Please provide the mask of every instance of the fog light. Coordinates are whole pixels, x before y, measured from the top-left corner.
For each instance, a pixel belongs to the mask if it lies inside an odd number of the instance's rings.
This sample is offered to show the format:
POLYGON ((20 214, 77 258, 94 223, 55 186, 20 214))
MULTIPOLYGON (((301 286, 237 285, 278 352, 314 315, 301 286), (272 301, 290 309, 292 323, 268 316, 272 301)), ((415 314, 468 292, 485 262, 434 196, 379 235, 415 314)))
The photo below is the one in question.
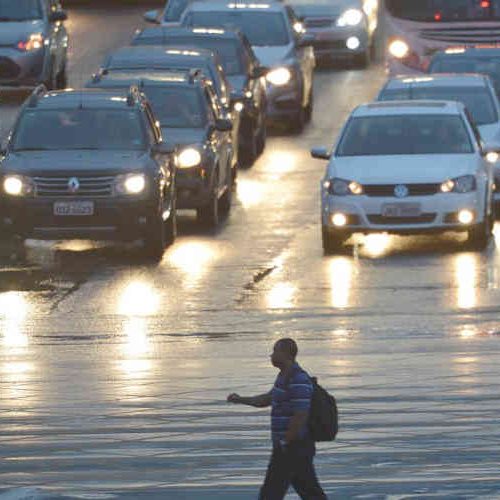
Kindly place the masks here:
POLYGON ((352 36, 347 39, 346 44, 347 48, 351 50, 355 50, 359 48, 360 46, 360 41, 358 37, 352 36))
POLYGON ((468 225, 472 223, 474 219, 474 214, 472 211, 468 210, 462 210, 458 213, 458 217, 457 217, 459 222, 464 225, 468 225))
POLYGON ((346 225, 347 223, 347 216, 341 213, 335 213, 331 218, 333 225, 337 227, 342 227, 346 225))

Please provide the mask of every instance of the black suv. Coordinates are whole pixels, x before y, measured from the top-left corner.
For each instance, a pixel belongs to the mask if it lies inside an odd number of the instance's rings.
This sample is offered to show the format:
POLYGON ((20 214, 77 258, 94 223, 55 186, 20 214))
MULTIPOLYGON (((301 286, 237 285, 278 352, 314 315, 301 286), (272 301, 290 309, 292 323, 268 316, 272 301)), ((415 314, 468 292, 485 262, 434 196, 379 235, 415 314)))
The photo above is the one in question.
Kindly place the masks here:
POLYGON ((231 88, 231 97, 232 105, 241 110, 241 117, 238 158, 242 166, 251 166, 255 160, 264 150, 266 141, 266 87, 264 77, 268 70, 260 65, 247 38, 239 31, 223 29, 199 28, 175 28, 155 27, 145 29, 137 33, 131 45, 180 46, 184 45, 210 50, 218 54, 231 88))
POLYGON ((135 85, 146 95, 160 124, 163 136, 167 142, 175 144, 178 152, 176 160, 177 168, 176 182, 177 188, 177 207, 183 209, 196 209, 200 221, 212 228, 217 227, 220 214, 227 215, 231 209, 232 190, 237 171, 234 159, 233 145, 231 136, 232 122, 225 117, 224 110, 214 90, 211 82, 197 70, 186 72, 143 72, 139 75, 127 71, 96 75, 86 86, 93 88, 120 89, 135 85))
POLYGON ((0 166, 0 219, 6 232, 23 239, 30 238, 54 240, 67 239, 117 240, 128 241, 143 239, 146 256, 160 260, 166 246, 174 241, 176 233, 175 173, 173 149, 162 141, 161 132, 148 102, 136 87, 124 93, 85 90, 47 93, 44 87, 38 87, 28 99, 22 109, 12 132, 0 166))

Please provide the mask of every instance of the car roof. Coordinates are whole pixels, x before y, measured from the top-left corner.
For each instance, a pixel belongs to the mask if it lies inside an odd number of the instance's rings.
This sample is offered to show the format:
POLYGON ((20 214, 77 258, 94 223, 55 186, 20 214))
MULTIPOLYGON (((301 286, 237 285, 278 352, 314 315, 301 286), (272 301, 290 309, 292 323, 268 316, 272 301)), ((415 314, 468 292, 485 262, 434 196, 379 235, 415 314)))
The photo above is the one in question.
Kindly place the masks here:
POLYGON ((38 95, 38 99, 29 98, 30 103, 27 107, 46 110, 57 109, 123 109, 130 108, 130 104, 124 92, 86 89, 81 90, 65 89, 67 90, 54 92, 53 91, 38 95))
POLYGON ((104 65, 109 68, 112 62, 114 66, 121 64, 125 65, 133 63, 135 67, 169 67, 172 60, 178 62, 184 61, 190 67, 204 61, 217 60, 216 54, 210 50, 201 48, 185 46, 171 46, 167 47, 157 46, 133 46, 129 47, 124 47, 111 54, 104 65))
POLYGON ((147 39, 160 40, 172 38, 188 36, 192 38, 205 38, 210 37, 224 39, 237 39, 242 37, 240 30, 216 28, 192 27, 165 27, 159 26, 157 27, 147 28, 137 33, 134 40, 143 40, 147 39))
POLYGON ((484 87, 487 85, 488 77, 481 74, 453 74, 444 73, 442 74, 431 74, 423 76, 400 75, 389 79, 383 89, 403 89, 409 87, 438 87, 440 86, 445 87, 461 87, 459 86, 468 87, 474 86, 479 87, 484 87))
POLYGON ((410 101, 404 100, 398 101, 387 101, 375 102, 358 106, 353 112, 351 116, 355 117, 368 116, 406 115, 411 114, 434 115, 438 114, 447 115, 458 115, 463 113, 465 108, 463 104, 453 101, 432 101, 420 100, 410 101))
POLYGON ((457 56, 474 58, 475 57, 483 57, 481 56, 490 57, 500 57, 500 45, 495 45, 493 46, 462 47, 450 47, 444 50, 437 52, 434 56, 434 58, 445 57, 453 57, 457 56))
POLYGON ((129 87, 136 84, 139 88, 156 86, 160 87, 169 86, 191 88, 202 84, 202 80, 200 80, 201 74, 190 77, 189 72, 180 71, 152 72, 143 72, 139 73, 125 70, 123 71, 114 71, 110 73, 102 73, 95 76, 87 85, 88 88, 104 88, 129 87))
POLYGON ((261 2, 231 2, 220 0, 213 0, 207 1, 201 0, 195 0, 189 4, 186 10, 187 11, 211 12, 215 11, 219 12, 224 11, 232 12, 236 10, 239 11, 253 11, 282 12, 286 10, 283 4, 277 1, 261 2))

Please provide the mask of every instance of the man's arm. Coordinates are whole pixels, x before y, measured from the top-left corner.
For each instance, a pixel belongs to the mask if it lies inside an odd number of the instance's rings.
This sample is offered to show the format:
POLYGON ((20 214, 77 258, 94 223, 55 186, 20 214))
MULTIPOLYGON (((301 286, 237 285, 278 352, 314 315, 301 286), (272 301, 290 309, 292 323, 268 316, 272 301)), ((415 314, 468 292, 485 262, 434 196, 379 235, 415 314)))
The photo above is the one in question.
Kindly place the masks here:
POLYGON ((237 394, 230 394, 227 399, 228 402, 236 404, 241 404, 255 407, 260 408, 268 407, 272 404, 272 399, 271 392, 251 397, 242 397, 237 394))

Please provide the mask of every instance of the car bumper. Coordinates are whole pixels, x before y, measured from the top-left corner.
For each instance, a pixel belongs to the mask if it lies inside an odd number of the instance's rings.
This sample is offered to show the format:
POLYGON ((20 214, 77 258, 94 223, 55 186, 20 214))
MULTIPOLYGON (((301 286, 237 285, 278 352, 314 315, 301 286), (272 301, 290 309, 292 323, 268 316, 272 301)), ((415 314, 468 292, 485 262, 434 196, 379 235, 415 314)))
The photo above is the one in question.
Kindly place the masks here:
POLYGON ((213 192, 213 183, 212 178, 208 169, 196 167, 192 169, 178 170, 176 179, 177 193, 177 209, 196 209, 201 208, 207 205, 213 192))
POLYGON ((407 75, 414 75, 416 76, 424 74, 425 72, 424 68, 416 67, 409 66, 405 64, 400 60, 389 56, 386 60, 386 72, 388 76, 407 75))
POLYGON ((394 198, 377 198, 365 196, 351 197, 339 197, 329 196, 324 198, 322 212, 322 223, 324 228, 331 231, 340 231, 351 234, 356 233, 385 232, 396 234, 416 234, 428 232, 466 231, 476 224, 483 222, 485 209, 478 192, 466 194, 437 194, 432 196, 414 197, 398 200, 394 198), (401 203, 409 203, 419 205, 419 215, 415 215, 403 217, 384 217, 384 208, 388 205, 397 205, 401 203), (474 219, 470 225, 461 224, 457 217, 460 210, 471 210, 475 215, 474 219), (337 213, 343 213, 347 219, 347 224, 341 227, 333 225, 332 216, 337 213))
POLYGON ((295 117, 300 110, 303 104, 303 98, 301 86, 298 81, 293 81, 292 83, 282 86, 276 86, 268 83, 266 91, 267 99, 267 116, 268 120, 273 122, 286 120, 295 117))
POLYGON ((0 48, 0 85, 5 86, 34 86, 44 81, 45 67, 45 58, 46 50, 42 49, 30 52, 22 52, 12 48, 0 48))
MULTIPOLYGON (((72 239, 111 240, 132 241, 146 236, 150 220, 158 214, 158 201, 152 200, 129 200, 79 199, 75 201, 94 201, 94 214, 87 216, 54 216, 54 203, 60 200, 50 199, 5 199, 0 206, 0 223, 5 234, 25 238, 30 238, 50 240, 72 239)), ((63 201, 74 201, 67 198, 63 201)))
POLYGON ((370 47, 370 39, 366 30, 355 28, 333 28, 321 30, 308 30, 307 34, 311 39, 311 45, 313 46, 315 55, 317 59, 330 58, 348 59, 357 55, 365 53, 370 47), (347 40, 356 38, 360 46, 354 48, 348 48, 347 40))

